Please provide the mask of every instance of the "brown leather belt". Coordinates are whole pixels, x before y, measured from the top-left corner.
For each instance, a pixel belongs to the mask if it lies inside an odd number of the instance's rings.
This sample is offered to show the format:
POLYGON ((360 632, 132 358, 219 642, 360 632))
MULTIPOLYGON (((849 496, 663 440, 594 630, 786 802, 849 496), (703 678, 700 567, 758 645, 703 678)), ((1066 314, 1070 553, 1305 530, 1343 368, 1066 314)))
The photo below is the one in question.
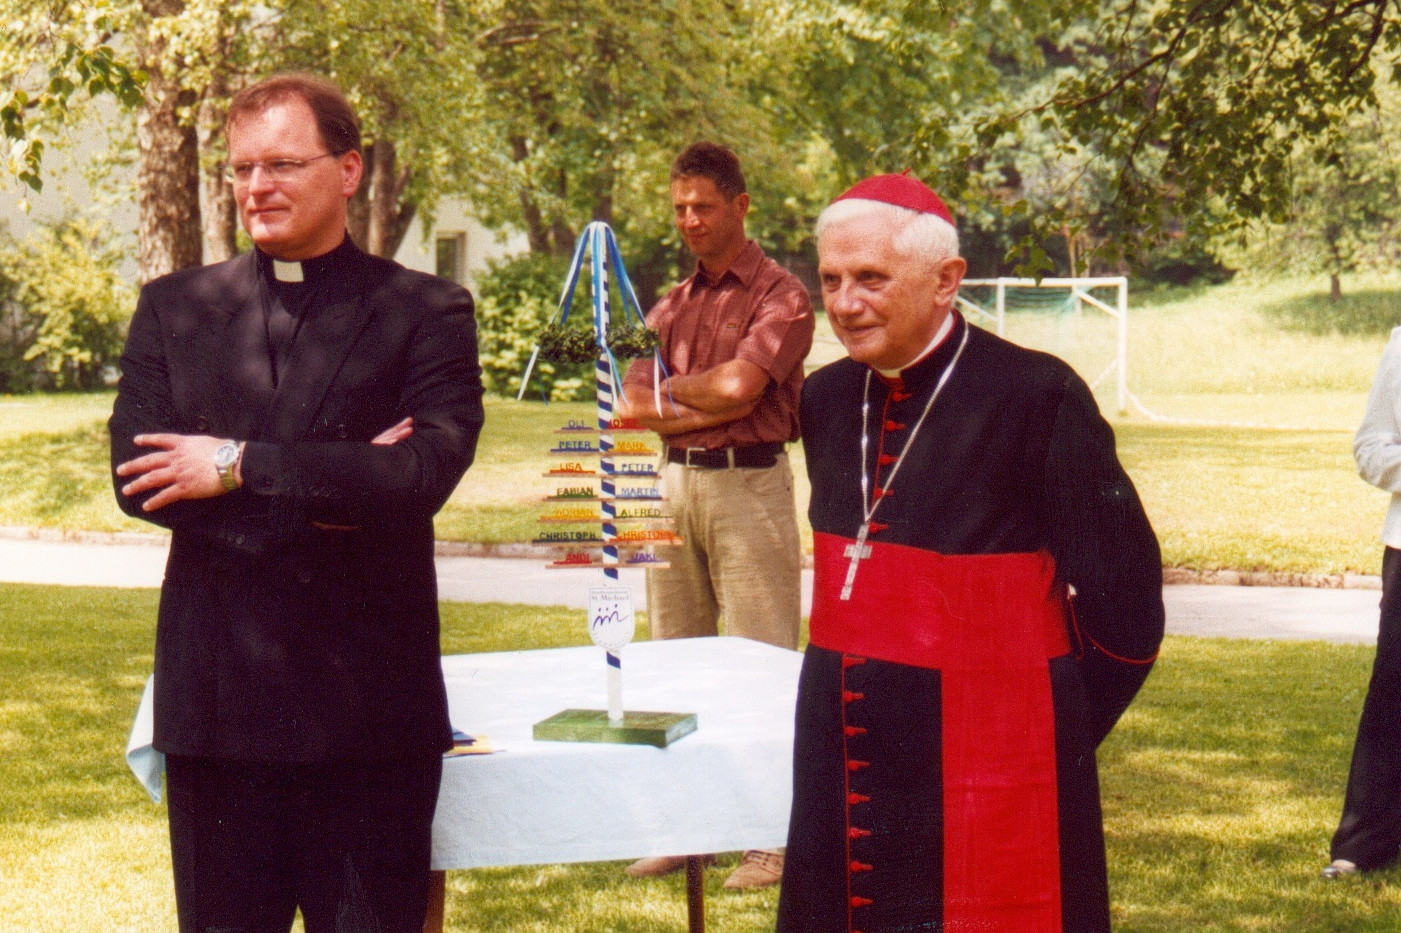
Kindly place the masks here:
POLYGON ((744 468, 763 468, 775 466, 778 455, 785 449, 782 442, 773 442, 742 446, 711 449, 701 448, 667 448, 667 461, 694 468, 721 469, 744 468))

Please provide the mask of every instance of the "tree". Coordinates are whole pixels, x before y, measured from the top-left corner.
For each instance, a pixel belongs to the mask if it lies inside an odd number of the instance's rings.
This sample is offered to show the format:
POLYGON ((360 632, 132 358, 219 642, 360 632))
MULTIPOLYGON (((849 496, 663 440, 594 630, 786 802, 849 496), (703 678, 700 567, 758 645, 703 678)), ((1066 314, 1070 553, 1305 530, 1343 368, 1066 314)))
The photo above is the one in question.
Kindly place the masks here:
POLYGON ((533 251, 561 255, 572 253, 577 233, 590 219, 654 229, 667 224, 666 177, 671 158, 686 144, 703 137, 764 147, 766 116, 745 100, 725 59, 743 40, 735 3, 724 0, 489 0, 476 5, 480 54, 477 76, 491 105, 482 111, 482 139, 473 201, 488 222, 523 225, 533 251))
POLYGON ((1289 179, 1291 195, 1284 220, 1277 222, 1261 219, 1249 224, 1223 246, 1249 266, 1271 272, 1320 273, 1329 276, 1331 300, 1342 298, 1342 274, 1363 269, 1393 265, 1401 255, 1401 207, 1391 195, 1401 187, 1401 92, 1387 80, 1377 83, 1378 107, 1352 115, 1342 126, 1317 139, 1299 141, 1291 155, 1289 179))
POLYGON ((17 81, 67 54, 95 56, 82 50, 96 47, 115 62, 114 46, 134 65, 126 73, 146 77, 144 94, 121 98, 136 109, 138 132, 139 271, 142 281, 190 265, 226 258, 235 250, 236 214, 230 190, 221 173, 224 157, 223 124, 230 96, 254 77, 278 70, 304 68, 337 77, 360 108, 366 129, 367 180, 352 213, 352 235, 373 253, 393 255, 415 215, 442 193, 464 187, 465 171, 459 142, 469 135, 477 97, 470 79, 470 41, 461 41, 466 5, 441 2, 394 5, 288 0, 272 5, 243 0, 125 0, 107 5, 110 14, 100 22, 113 46, 99 46, 81 4, 55 4, 32 15, 21 0, 0 0, 0 12, 22 27, 8 37, 0 72, 17 81))
MULTIPOLYGON (((1295 0, 1107 0, 1063 4, 1066 24, 1077 18, 1094 25, 1059 49, 1078 64, 1031 113, 1110 168, 1116 225, 1130 250, 1183 218, 1193 234, 1236 228, 1256 218, 1284 221, 1294 203, 1291 182, 1297 140, 1324 138, 1354 115, 1376 104, 1376 68, 1390 69, 1401 42, 1401 9, 1388 0, 1306 3, 1295 0)), ((1009 128, 1028 111, 1022 110, 985 123, 984 139, 1009 128)))
MULTIPOLYGON (((201 151, 195 115, 237 81, 238 69, 246 64, 259 33, 256 27, 259 8, 244 0, 125 0, 101 5, 102 15, 93 14, 91 5, 50 3, 35 9, 20 0, 2 0, 0 8, 10 26, 0 59, 0 73, 21 86, 48 72, 50 90, 66 69, 96 60, 108 62, 103 79, 78 86, 61 82, 63 107, 43 128, 56 133, 69 124, 86 97, 111 90, 136 116, 137 135, 138 269, 142 281, 201 262, 201 151)), ((227 195, 216 186, 205 186, 215 216, 229 215, 227 195)), ((208 157, 203 159, 205 176, 218 173, 208 157)))
POLYGON ((69 5, 53 2, 19 4, 5 11, 7 29, 0 36, 0 71, 10 79, 7 84, 11 89, 7 100, 0 107, 0 131, 10 145, 9 168, 19 181, 36 191, 42 190, 42 167, 45 134, 60 130, 70 120, 73 97, 110 93, 130 107, 140 102, 143 75, 120 61, 110 43, 115 29, 107 16, 90 14, 76 22, 64 15, 69 5))
MULTIPOLYGON (((789 141, 816 140, 826 149, 817 195, 804 198, 809 218, 835 193, 866 174, 909 170, 943 194, 958 212, 960 228, 975 236, 987 233, 1006 243, 1009 229, 1027 226, 1027 218, 1072 205, 1093 214, 1097 191, 1086 186, 1083 170, 1061 155, 1056 137, 1015 116, 1043 97, 1059 72, 1074 65, 1056 52, 1069 34, 1085 28, 1066 4, 1031 0, 1012 5, 992 0, 949 2, 818 0, 749 0, 755 21, 751 93, 776 112, 782 131, 789 141)), ((1090 225, 1068 221, 1047 225, 1046 233, 1062 234, 1072 245, 1092 236, 1090 225)), ((1030 257, 1045 258, 1038 242, 1030 257)))
POLYGON ((392 257, 420 212, 430 218, 439 197, 464 191, 473 172, 474 136, 485 96, 475 77, 477 47, 472 37, 477 22, 470 13, 477 4, 447 0, 393 4, 364 0, 328 3, 311 0, 288 0, 277 19, 278 41, 266 60, 267 70, 310 70, 333 77, 347 91, 363 122, 366 178, 350 207, 350 232, 367 252, 392 257))

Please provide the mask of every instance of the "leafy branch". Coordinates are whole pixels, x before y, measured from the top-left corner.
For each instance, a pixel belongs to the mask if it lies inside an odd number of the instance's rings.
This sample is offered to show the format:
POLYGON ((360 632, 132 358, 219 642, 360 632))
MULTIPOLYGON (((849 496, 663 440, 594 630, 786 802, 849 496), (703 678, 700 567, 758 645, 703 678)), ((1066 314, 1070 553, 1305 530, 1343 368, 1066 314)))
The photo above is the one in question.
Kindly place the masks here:
POLYGON ((102 32, 95 47, 86 48, 69 39, 62 40, 62 50, 48 72, 48 82, 42 91, 32 94, 21 88, 14 89, 0 109, 0 133, 10 142, 20 161, 16 177, 35 192, 42 190, 41 166, 44 149, 43 141, 30 137, 30 117, 38 115, 61 119, 67 115, 71 98, 81 90, 94 97, 109 92, 125 106, 134 107, 141 105, 146 74, 123 65, 107 42, 112 34, 106 23, 100 20, 97 25, 102 32))

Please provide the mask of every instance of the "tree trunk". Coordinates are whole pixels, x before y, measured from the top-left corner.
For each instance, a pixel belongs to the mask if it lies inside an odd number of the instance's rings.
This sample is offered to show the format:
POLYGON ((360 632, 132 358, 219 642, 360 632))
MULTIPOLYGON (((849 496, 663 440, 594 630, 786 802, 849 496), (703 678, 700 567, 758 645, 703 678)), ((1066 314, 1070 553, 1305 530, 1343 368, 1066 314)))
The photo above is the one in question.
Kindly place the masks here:
MULTIPOLYGON (((195 127, 181 121, 180 110, 195 105, 194 95, 182 87, 178 75, 167 75, 164 61, 165 39, 156 39, 141 49, 141 65, 148 75, 144 102, 137 116, 138 164, 137 178, 139 222, 138 237, 138 273, 142 283, 174 271, 200 265, 201 256, 198 143, 195 127)), ((184 10, 181 0, 146 0, 142 6, 153 19, 175 15, 184 10)))
POLYGON ((197 123, 197 133, 200 153, 202 198, 201 209, 203 224, 203 260, 206 264, 220 262, 234 257, 237 253, 237 208, 231 185, 224 177, 222 167, 227 155, 223 139, 224 122, 229 98, 228 86, 222 77, 216 77, 201 99, 197 123))
POLYGON ((146 90, 147 99, 137 117, 139 160, 137 177, 139 220, 138 239, 138 270, 142 284, 170 272, 200 265, 201 259, 198 147, 194 127, 181 125, 177 111, 183 98, 189 98, 178 88, 152 74, 146 90))
POLYGON ((1337 302, 1341 300, 1342 294, 1340 275, 1335 272, 1330 274, 1330 289, 1329 296, 1330 302, 1337 302))
POLYGON ((416 211, 413 205, 403 203, 403 194, 409 179, 409 172, 398 168, 396 147, 391 140, 376 139, 366 149, 366 167, 369 178, 367 199, 368 211, 365 245, 366 251, 385 258, 393 257, 407 232, 416 211))
POLYGON ((370 211, 368 196, 369 186, 367 180, 362 180, 361 185, 347 203, 347 226, 350 237, 357 247, 364 251, 368 251, 367 244, 370 211))
MULTIPOLYGON (((576 233, 570 226, 562 213, 557 213, 550 222, 551 252, 555 255, 564 257, 572 256, 575 247, 576 233)), ((559 204, 567 204, 568 190, 568 177, 564 170, 560 170, 558 175, 555 193, 559 199, 559 204)))
MULTIPOLYGON (((522 186, 519 196, 530 252, 538 254, 546 254, 550 252, 549 232, 538 204, 531 195, 528 186, 522 186)), ((525 137, 518 135, 511 137, 512 157, 517 164, 525 161, 529 153, 528 144, 525 137)))

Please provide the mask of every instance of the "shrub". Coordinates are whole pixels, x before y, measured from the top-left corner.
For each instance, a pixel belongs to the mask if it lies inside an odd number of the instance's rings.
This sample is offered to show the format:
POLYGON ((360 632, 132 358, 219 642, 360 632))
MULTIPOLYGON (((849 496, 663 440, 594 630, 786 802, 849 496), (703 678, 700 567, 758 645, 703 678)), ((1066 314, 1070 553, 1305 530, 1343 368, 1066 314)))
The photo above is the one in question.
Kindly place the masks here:
MULTIPOLYGON (((558 297, 568 269, 567 260, 534 253, 493 263, 479 282, 477 308, 480 362, 486 391, 513 397, 519 392, 522 377, 541 333, 555 315, 558 297)), ((528 394, 534 397, 539 391, 553 402, 592 398, 592 381, 589 365, 564 365, 537 360, 528 394)))
MULTIPOLYGON (((537 344, 545 337, 550 353, 542 352, 535 364, 527 394, 533 397, 542 392, 551 401, 591 400, 595 397, 593 356, 586 350, 593 342, 588 272, 583 272, 576 288, 570 319, 563 329, 551 326, 558 309, 558 301, 569 267, 564 258, 530 253, 493 264, 478 286, 477 316, 479 331, 479 353, 487 391, 514 397, 518 393, 524 371, 537 344), (573 351, 585 348, 582 352, 558 352, 563 345, 573 351)), ((651 352, 655 337, 624 326, 617 289, 612 290, 613 327, 609 334, 618 336, 615 349, 619 364, 625 366, 627 358, 651 352)))
POLYGON ((134 289, 116 272, 121 253, 107 244, 97 226, 81 221, 68 221, 42 229, 25 240, 0 249, 0 388, 10 392, 42 390, 89 390, 101 387, 118 360, 135 300, 134 289))

